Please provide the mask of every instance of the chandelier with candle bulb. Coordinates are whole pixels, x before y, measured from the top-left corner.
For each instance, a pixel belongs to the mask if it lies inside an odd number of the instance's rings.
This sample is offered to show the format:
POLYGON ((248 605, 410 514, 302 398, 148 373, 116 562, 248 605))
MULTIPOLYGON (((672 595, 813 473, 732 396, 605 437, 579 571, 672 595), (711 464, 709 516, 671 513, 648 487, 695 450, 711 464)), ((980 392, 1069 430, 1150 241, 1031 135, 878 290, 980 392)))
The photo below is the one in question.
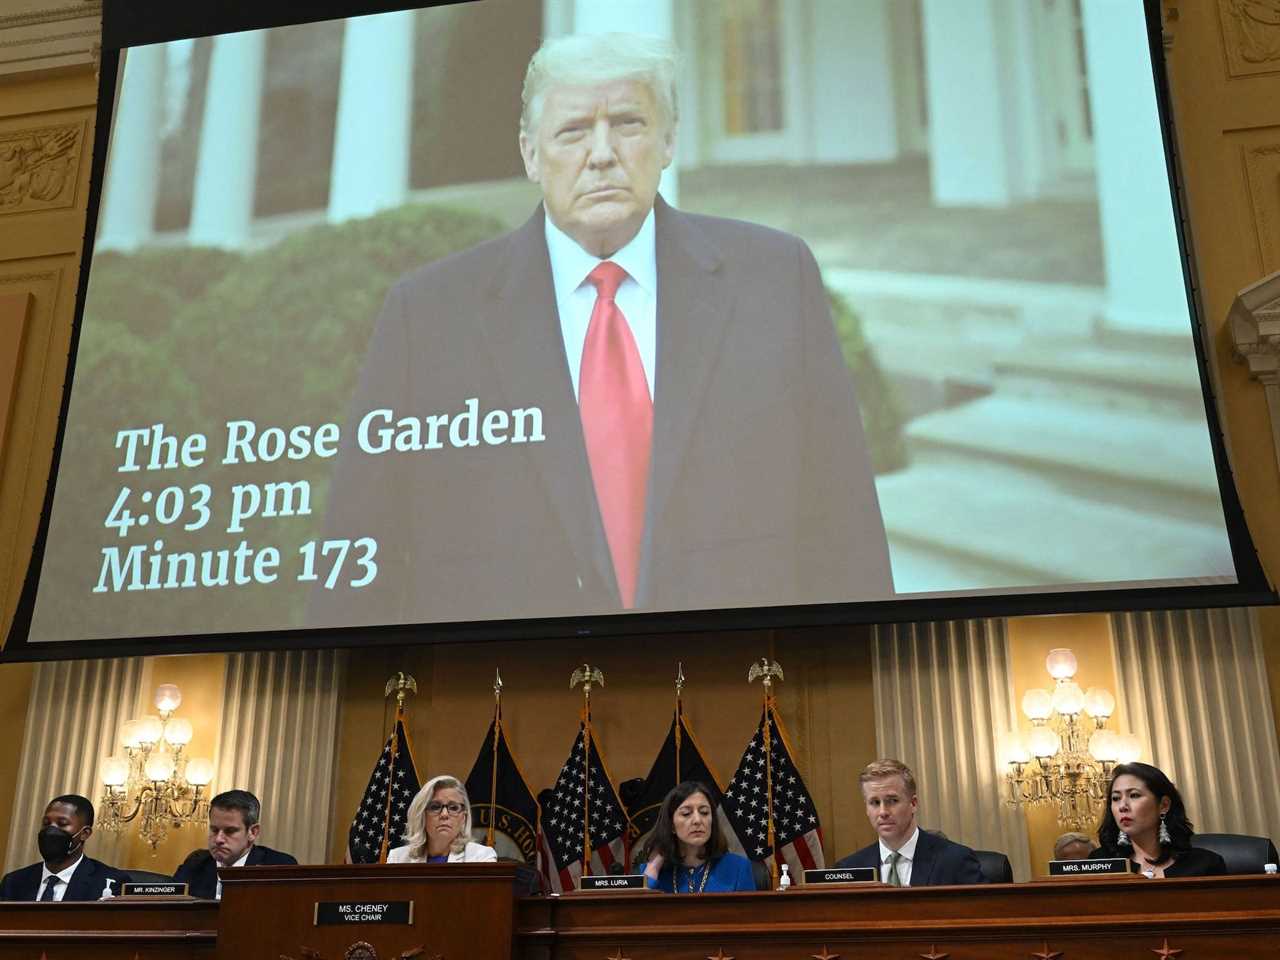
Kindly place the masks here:
POLYGON ((154 702, 159 715, 148 715, 127 721, 121 728, 120 745, 123 753, 103 759, 100 766, 103 794, 97 819, 98 827, 117 833, 136 820, 140 835, 154 850, 168 836, 168 829, 208 821, 208 802, 204 792, 213 778, 213 762, 204 758, 187 758, 185 751, 193 736, 191 721, 173 715, 182 702, 181 692, 175 684, 163 684, 157 688, 154 702))
POLYGON ((1004 739, 1006 802, 1016 806, 1031 807, 1054 806, 1058 823, 1071 830, 1090 831, 1096 826, 1115 764, 1137 760, 1142 749, 1140 740, 1133 734, 1122 734, 1106 726, 1117 706, 1112 692, 1098 686, 1082 690, 1074 679, 1077 672, 1077 658, 1069 648, 1051 649, 1045 665, 1055 684, 1052 690, 1034 688, 1025 692, 1020 705, 1031 726, 1030 732, 1012 731, 1004 739))

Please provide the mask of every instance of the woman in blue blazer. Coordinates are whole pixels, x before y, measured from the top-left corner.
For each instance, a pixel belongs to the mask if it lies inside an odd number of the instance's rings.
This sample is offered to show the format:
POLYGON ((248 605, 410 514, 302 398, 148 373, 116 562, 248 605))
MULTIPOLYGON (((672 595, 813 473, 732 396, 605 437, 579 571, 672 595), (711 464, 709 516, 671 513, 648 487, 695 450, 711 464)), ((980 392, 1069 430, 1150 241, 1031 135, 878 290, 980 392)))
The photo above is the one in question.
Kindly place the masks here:
POLYGON ((646 847, 647 865, 645 871, 649 888, 670 893, 689 893, 751 891, 755 889, 750 863, 745 857, 727 851, 727 844, 716 818, 717 805, 710 790, 698 781, 685 781, 673 788, 664 799, 655 828, 646 847))

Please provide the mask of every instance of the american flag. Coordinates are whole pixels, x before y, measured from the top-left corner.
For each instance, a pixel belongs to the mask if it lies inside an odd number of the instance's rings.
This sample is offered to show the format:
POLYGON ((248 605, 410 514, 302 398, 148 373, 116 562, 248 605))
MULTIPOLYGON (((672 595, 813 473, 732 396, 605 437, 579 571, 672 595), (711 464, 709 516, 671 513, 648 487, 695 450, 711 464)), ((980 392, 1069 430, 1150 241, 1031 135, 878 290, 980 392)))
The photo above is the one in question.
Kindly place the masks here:
POLYGON ((764 862, 773 869, 774 852, 769 849, 764 731, 767 722, 769 727, 775 850, 790 867, 794 882, 802 882, 802 871, 825 866, 819 818, 815 805, 795 765, 788 740, 771 702, 762 714, 760 725, 745 751, 738 768, 723 797, 723 807, 750 859, 764 862))
POLYGON ((388 739, 374 768, 350 828, 346 863, 373 863, 385 861, 383 842, 385 835, 388 849, 402 845, 407 827, 407 809, 421 787, 402 714, 398 715, 394 729, 388 739))
MULTIPOLYGON (((707 762, 683 712, 682 703, 678 702, 671 727, 646 779, 626 781, 620 785, 620 792, 631 822, 631 828, 628 835, 628 856, 633 860, 656 825, 662 802, 669 791, 682 781, 699 781, 711 791, 717 804, 722 804, 723 793, 720 781, 707 762)), ((743 846, 726 816, 722 805, 718 805, 716 817, 729 849, 737 853, 743 853, 743 846)))
MULTIPOLYGON (((580 725, 572 750, 562 769, 554 787, 540 794, 539 864, 547 889, 556 892, 575 889, 582 872, 584 852, 584 798, 587 769, 584 742, 584 726, 580 725)), ((590 746, 590 873, 606 874, 612 865, 624 861, 624 840, 628 825, 628 819, 612 781, 607 773, 593 736, 590 746)))

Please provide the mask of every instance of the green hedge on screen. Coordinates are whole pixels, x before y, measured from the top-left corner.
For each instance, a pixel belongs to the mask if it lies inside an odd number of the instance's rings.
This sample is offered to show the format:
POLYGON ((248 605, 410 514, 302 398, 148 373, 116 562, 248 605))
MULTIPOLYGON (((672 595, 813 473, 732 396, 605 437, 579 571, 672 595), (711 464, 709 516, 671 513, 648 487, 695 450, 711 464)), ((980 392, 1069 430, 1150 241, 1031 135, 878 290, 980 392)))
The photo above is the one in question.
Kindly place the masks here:
MULTIPOLYGON (((494 218, 444 207, 409 205, 365 219, 304 229, 268 249, 243 254, 192 248, 153 249, 130 255, 107 253, 95 259, 76 379, 92 394, 87 406, 112 423, 147 421, 146 411, 167 410, 175 424, 220 432, 224 420, 250 416, 262 424, 340 422, 360 368, 373 323, 387 290, 407 271, 502 233, 502 225, 494 218)), ((856 378, 864 423, 877 471, 898 469, 905 461, 899 408, 865 338, 857 314, 834 293, 830 299, 845 358, 856 378)))

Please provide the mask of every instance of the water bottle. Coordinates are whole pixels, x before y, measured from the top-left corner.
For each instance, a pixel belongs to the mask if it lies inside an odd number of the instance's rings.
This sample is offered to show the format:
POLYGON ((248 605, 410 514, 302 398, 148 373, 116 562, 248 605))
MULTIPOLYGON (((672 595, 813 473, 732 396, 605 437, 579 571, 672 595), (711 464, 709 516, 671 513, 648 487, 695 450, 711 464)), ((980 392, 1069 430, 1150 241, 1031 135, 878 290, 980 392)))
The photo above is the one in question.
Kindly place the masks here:
POLYGON ((792 881, 789 875, 789 865, 785 863, 781 865, 781 874, 778 889, 780 891, 786 891, 792 885, 792 881))

